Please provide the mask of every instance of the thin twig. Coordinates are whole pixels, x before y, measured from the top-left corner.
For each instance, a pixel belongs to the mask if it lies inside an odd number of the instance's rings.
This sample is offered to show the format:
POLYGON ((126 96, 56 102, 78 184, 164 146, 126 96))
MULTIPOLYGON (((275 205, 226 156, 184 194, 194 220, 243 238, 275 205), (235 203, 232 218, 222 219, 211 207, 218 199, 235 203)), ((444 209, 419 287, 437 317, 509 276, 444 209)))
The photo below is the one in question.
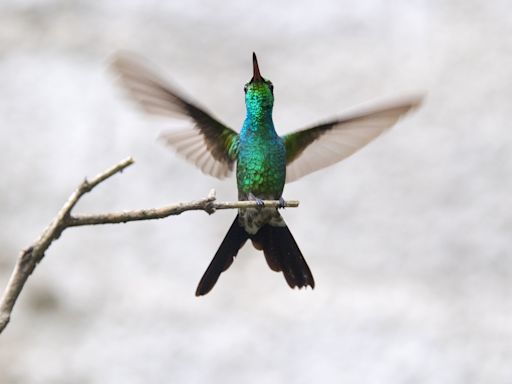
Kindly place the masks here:
MULTIPOLYGON (((252 201, 222 202, 216 202, 214 197, 212 198, 208 197, 200 200, 157 208, 132 211, 108 213, 102 214, 89 214, 71 215, 66 220, 66 227, 72 227, 88 225, 113 224, 134 221, 160 219, 173 215, 178 215, 185 211, 196 210, 202 210, 210 214, 215 212, 215 210, 245 208, 254 208, 258 207, 257 203, 252 201)), ((263 201, 264 206, 279 208, 279 201, 270 200, 268 201, 263 201)), ((291 201, 286 201, 284 207, 298 207, 300 202, 293 200, 291 201)))
MULTIPOLYGON (((159 208, 101 214, 80 214, 72 215, 71 212, 83 195, 89 192, 96 186, 134 163, 133 159, 127 158, 109 169, 99 174, 89 181, 85 179, 71 195, 58 213, 34 244, 22 251, 15 266, 4 292, 0 300, 0 334, 9 322, 13 308, 28 278, 42 259, 53 241, 59 238, 65 228, 89 225, 123 223, 133 221, 160 219, 173 215, 177 215, 189 210, 202 210, 210 214, 221 209, 258 208, 258 203, 254 201, 216 202, 215 190, 211 190, 206 198, 185 203, 180 203, 159 208)), ((281 208, 280 201, 263 201, 266 207, 281 208)), ((286 201, 284 207, 295 207, 299 206, 299 201, 286 201)))

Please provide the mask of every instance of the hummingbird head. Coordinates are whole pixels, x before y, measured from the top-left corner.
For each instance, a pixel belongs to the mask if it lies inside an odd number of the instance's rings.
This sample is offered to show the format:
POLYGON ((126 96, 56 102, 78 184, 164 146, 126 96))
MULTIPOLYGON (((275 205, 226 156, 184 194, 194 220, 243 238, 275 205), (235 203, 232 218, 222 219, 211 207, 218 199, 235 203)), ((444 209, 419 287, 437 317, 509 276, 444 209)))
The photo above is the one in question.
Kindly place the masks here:
POLYGON ((248 112, 255 112, 265 110, 272 110, 274 98, 273 93, 273 85, 270 80, 265 79, 261 76, 256 55, 253 51, 253 77, 249 82, 245 84, 244 88, 246 104, 248 112))

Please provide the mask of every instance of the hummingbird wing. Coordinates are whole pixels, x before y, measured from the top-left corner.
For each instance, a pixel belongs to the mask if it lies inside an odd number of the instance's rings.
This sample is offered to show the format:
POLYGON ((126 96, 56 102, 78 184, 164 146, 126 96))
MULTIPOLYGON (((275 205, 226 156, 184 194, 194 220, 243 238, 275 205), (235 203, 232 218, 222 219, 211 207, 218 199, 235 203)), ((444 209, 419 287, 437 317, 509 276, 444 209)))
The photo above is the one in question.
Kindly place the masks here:
POLYGON ((292 182, 304 176, 340 161, 354 153, 391 127, 405 114, 421 104, 421 97, 414 97, 398 102, 356 113, 309 128, 283 136, 286 152, 287 167, 286 172, 286 182, 292 182))
POLYGON ((238 133, 224 125, 203 109, 187 99, 132 55, 117 55, 112 62, 112 68, 119 76, 120 82, 130 95, 147 113, 181 119, 187 119, 193 122, 192 129, 165 133, 160 136, 167 145, 171 146, 181 155, 194 164, 205 173, 218 178, 225 178, 232 172, 237 153, 238 143, 239 138, 238 133))

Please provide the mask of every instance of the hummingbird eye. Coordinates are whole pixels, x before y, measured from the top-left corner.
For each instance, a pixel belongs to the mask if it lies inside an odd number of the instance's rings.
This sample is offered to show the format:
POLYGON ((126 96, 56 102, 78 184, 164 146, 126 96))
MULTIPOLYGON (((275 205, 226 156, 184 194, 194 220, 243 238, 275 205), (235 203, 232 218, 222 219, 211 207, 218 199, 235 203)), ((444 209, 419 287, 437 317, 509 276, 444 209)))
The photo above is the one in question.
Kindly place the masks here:
POLYGON ((248 87, 247 83, 244 87, 244 93, 247 93, 248 87))
POLYGON ((268 85, 270 89, 272 94, 273 94, 274 87, 272 83, 270 82, 269 81, 268 85))

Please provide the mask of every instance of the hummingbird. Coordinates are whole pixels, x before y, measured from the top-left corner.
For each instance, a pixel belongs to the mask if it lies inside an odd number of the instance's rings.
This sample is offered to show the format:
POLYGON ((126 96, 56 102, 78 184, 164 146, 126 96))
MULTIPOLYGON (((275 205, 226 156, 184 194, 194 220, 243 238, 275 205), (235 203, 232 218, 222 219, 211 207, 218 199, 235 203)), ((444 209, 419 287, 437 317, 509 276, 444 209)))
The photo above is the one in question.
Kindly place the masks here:
POLYGON ((209 293, 218 280, 221 273, 228 269, 242 246, 250 239, 256 250, 262 250, 269 267, 274 271, 282 272, 287 283, 292 288, 315 287, 315 282, 311 271, 286 223, 276 207, 264 207, 263 200, 279 200, 281 208, 285 206, 283 191, 285 184, 338 162, 354 153, 392 126, 403 116, 421 104, 421 96, 412 97, 338 117, 298 131, 280 136, 276 131, 272 116, 274 101, 274 88, 272 82, 261 75, 256 54, 252 54, 253 76, 244 86, 246 114, 240 133, 228 127, 194 101, 184 95, 135 57, 121 54, 114 58, 112 66, 129 95, 149 114, 189 120, 192 124, 189 129, 162 134, 162 139, 180 155, 197 166, 204 173, 221 179, 230 175, 235 167, 239 200, 254 200, 258 208, 240 209, 197 287, 196 297, 209 293))

